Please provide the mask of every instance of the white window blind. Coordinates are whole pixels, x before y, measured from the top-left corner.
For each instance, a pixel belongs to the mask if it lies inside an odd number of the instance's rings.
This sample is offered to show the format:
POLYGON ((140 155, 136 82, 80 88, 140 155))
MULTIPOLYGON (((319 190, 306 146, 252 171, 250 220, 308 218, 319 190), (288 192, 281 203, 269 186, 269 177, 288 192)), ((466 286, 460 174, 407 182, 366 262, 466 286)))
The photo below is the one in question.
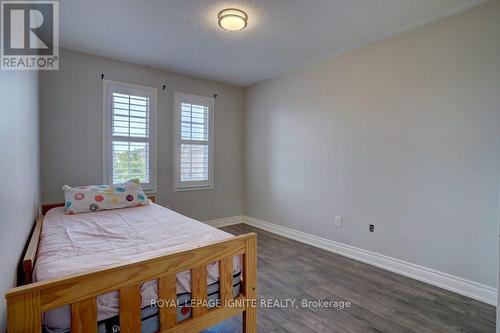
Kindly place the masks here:
POLYGON ((176 93, 175 98, 175 131, 176 135, 175 146, 175 185, 176 189, 187 189, 210 188, 213 186, 212 165, 212 154, 213 102, 213 98, 176 93))
POLYGON ((104 106, 105 118, 105 162, 105 182, 116 184, 132 179, 139 179, 145 190, 155 191, 155 139, 156 89, 121 83, 106 80, 104 84, 105 101, 104 106))

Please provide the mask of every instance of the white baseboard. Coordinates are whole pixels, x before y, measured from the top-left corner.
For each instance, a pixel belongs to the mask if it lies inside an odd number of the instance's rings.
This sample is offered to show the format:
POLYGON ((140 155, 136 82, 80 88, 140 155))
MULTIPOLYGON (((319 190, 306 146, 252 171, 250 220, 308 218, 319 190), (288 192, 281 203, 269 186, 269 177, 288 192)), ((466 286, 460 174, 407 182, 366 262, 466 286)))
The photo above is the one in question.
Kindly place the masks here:
POLYGON ((455 276, 432 269, 424 267, 380 254, 351 246, 281 226, 268 222, 249 217, 237 217, 242 219, 244 223, 254 227, 286 237, 303 243, 329 251, 408 277, 472 298, 492 305, 496 306, 497 302, 497 289, 455 276))
POLYGON ((239 224, 246 224, 270 232, 319 248, 356 260, 402 275, 475 299, 496 306, 497 304, 497 289, 472 281, 394 258, 327 239, 271 223, 246 216, 235 216, 203 222, 209 225, 218 228, 239 224))
POLYGON ((245 217, 241 215, 240 216, 236 216, 224 218, 205 221, 203 222, 213 227, 218 228, 234 225, 238 224, 242 224, 245 223, 245 217))

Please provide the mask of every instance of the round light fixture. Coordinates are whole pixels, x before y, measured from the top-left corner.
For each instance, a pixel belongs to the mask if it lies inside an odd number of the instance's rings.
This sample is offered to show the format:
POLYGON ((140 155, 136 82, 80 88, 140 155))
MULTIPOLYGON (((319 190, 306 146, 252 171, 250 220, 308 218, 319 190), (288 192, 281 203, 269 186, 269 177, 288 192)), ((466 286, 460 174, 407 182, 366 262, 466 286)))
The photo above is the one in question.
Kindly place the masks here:
POLYGON ((239 31, 244 29, 247 25, 248 15, 244 12, 238 9, 233 8, 229 8, 223 10, 218 13, 218 23, 220 27, 226 30, 231 31, 239 31))

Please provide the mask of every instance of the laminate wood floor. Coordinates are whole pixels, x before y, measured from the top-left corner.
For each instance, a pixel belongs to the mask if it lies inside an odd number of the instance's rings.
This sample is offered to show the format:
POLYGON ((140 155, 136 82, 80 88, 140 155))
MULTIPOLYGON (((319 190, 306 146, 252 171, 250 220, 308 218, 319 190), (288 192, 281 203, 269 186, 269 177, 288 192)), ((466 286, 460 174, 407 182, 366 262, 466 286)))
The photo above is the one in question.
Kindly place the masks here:
MULTIPOLYGON (((316 248, 258 229, 245 225, 235 225, 223 229, 235 235, 251 232, 258 233, 258 299, 285 299, 289 298, 301 300, 349 300, 352 304, 350 308, 339 309, 331 308, 323 308, 279 307, 258 309, 258 332, 420 332, 424 333, 459 332, 495 332, 495 307, 430 285, 316 248)), ((205 331, 205 333, 228 333, 241 332, 241 317, 237 316, 205 331)))

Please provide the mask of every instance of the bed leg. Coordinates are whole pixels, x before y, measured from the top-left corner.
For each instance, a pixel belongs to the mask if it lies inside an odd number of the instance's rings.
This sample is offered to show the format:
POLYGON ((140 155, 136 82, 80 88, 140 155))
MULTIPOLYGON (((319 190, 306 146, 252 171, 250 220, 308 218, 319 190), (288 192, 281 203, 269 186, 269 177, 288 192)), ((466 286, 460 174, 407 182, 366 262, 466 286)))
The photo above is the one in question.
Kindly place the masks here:
POLYGON ((8 317, 7 324, 7 333, 37 333, 41 332, 41 324, 40 293, 36 291, 34 292, 26 293, 7 297, 7 313, 8 317))
POLYGON ((257 325, 257 315, 256 308, 252 307, 243 312, 243 332, 246 333, 256 333, 257 331, 256 327, 257 325))
POLYGON ((246 248, 244 256, 244 287, 245 297, 249 300, 253 300, 252 305, 248 306, 243 313, 243 333, 256 333, 257 329, 257 310, 256 306, 257 300, 257 293, 256 289, 257 279, 257 242, 256 235, 246 240, 246 248))

